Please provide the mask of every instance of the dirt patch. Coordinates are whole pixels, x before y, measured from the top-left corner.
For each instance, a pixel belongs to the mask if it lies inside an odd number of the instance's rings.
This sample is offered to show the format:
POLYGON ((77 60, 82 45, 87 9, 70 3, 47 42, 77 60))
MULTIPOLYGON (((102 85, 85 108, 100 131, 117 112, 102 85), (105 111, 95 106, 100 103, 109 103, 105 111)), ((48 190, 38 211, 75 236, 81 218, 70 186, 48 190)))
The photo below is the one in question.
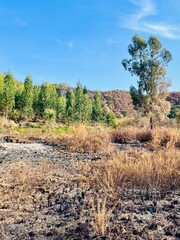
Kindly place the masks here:
POLYGON ((119 199, 108 199, 100 192, 95 193, 90 189, 84 187, 79 183, 82 181, 79 169, 79 165, 85 166, 89 162, 98 161, 104 157, 98 154, 78 153, 74 153, 64 150, 59 147, 35 142, 25 144, 0 142, 0 191, 1 195, 0 212, 0 239, 4 240, 9 239, 54 239, 131 239, 135 240, 154 239, 166 239, 171 240, 180 239, 180 193, 178 190, 174 191, 169 191, 164 198, 155 198, 149 199, 141 196, 138 191, 132 192, 128 192, 127 196, 119 196, 119 199))

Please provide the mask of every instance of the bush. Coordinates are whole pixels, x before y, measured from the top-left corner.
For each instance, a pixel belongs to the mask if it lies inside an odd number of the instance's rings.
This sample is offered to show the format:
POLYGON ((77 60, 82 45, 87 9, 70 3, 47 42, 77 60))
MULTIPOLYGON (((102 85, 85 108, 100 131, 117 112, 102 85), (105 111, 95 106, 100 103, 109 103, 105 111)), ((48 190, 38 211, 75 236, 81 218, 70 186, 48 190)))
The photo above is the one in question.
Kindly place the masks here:
POLYGON ((56 119, 56 111, 53 109, 45 109, 43 119, 44 117, 44 120, 48 121, 50 123, 54 123, 56 119))

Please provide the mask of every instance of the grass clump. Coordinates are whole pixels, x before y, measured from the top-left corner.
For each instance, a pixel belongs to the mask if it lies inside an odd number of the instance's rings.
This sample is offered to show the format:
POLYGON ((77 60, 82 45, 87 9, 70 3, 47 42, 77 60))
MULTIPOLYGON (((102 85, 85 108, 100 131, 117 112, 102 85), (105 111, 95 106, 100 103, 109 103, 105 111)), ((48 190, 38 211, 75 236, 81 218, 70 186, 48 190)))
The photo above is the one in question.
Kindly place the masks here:
POLYGON ((122 143, 137 143, 139 142, 144 144, 145 142, 146 146, 144 147, 148 147, 152 149, 152 150, 156 150, 162 148, 169 148, 167 149, 175 148, 179 148, 180 144, 180 131, 174 128, 157 128, 152 131, 147 129, 141 128, 118 128, 111 132, 111 138, 113 142, 122 143))
POLYGON ((111 145, 111 140, 109 132, 106 128, 102 127, 91 128, 86 125, 82 124, 76 126, 73 131, 72 134, 67 135, 62 139, 67 145, 69 150, 73 151, 82 152, 92 152, 96 153, 96 152, 109 154, 113 152, 113 149, 111 145))
POLYGON ((96 164, 91 165, 89 169, 89 174, 87 179, 87 183, 89 187, 95 190, 101 190, 109 196, 117 198, 121 197, 121 195, 127 191, 137 190, 141 192, 143 196, 153 196, 154 192, 163 195, 168 191, 174 189, 178 189, 180 186, 180 158, 179 151, 174 149, 166 152, 160 151, 157 153, 146 152, 142 151, 132 150, 127 153, 117 156, 111 160, 108 160, 104 162, 100 161, 96 164))

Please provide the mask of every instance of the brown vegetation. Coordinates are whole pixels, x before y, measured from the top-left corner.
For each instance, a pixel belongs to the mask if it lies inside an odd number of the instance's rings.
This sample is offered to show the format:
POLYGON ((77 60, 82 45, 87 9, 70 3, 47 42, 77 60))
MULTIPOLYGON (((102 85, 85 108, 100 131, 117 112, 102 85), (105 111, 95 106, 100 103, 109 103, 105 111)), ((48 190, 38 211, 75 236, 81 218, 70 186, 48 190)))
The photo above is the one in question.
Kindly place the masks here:
POLYGON ((69 161, 64 164, 62 160, 55 162, 48 160, 37 162, 13 161, 2 165, 0 172, 0 210, 2 214, 0 221, 0 237, 9 238, 8 226, 19 223, 28 226, 25 231, 24 236, 30 235, 33 221, 33 234, 45 238, 48 234, 52 234, 49 239, 56 236, 63 236, 65 240, 70 237, 86 239, 98 238, 111 239, 135 239, 134 236, 142 236, 138 239, 162 239, 167 234, 175 237, 179 236, 176 222, 169 221, 170 215, 163 215, 163 209, 167 206, 166 197, 176 195, 171 204, 176 204, 180 188, 180 156, 179 152, 180 142, 180 133, 178 129, 166 128, 156 129, 152 131, 141 128, 121 128, 113 130, 99 125, 95 127, 82 124, 74 127, 70 133, 61 136, 57 133, 43 133, 41 128, 36 131, 29 130, 22 132, 15 131, 10 133, 18 138, 30 139, 42 137, 48 143, 56 143, 59 148, 64 144, 69 151, 83 153, 101 153, 105 158, 94 161, 69 161), (112 141, 121 143, 130 147, 124 152, 119 152, 112 147, 112 141), (157 217, 163 218, 162 233, 158 228, 151 231, 151 226, 161 225, 157 217), (29 225, 26 223, 31 219, 37 218, 46 219, 36 225, 32 219, 29 225), (155 218, 148 218, 150 209, 146 211, 146 205, 153 209, 155 218), (50 229, 45 225, 49 215, 49 220, 52 224, 50 229), (143 223, 147 217, 149 223, 143 223), (43 233, 37 229, 41 226, 43 233), (132 146, 140 144, 136 149, 132 146))
POLYGON ((157 128, 152 131, 142 128, 129 127, 131 128, 122 128, 116 129, 111 133, 111 137, 113 142, 124 143, 138 143, 138 142, 147 144, 144 146, 152 150, 156 150, 162 148, 169 148, 167 149, 175 148, 179 148, 180 144, 180 131, 176 129, 170 128, 157 128))

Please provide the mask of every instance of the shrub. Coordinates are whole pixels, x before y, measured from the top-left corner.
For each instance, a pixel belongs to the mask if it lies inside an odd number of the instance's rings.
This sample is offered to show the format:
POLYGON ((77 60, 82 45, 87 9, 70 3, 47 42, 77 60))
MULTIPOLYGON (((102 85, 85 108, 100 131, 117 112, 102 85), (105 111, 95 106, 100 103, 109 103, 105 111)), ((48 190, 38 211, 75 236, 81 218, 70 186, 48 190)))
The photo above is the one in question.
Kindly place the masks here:
POLYGON ((56 111, 53 109, 45 109, 43 119, 44 117, 44 120, 48 121, 50 123, 54 123, 56 119, 56 111))

